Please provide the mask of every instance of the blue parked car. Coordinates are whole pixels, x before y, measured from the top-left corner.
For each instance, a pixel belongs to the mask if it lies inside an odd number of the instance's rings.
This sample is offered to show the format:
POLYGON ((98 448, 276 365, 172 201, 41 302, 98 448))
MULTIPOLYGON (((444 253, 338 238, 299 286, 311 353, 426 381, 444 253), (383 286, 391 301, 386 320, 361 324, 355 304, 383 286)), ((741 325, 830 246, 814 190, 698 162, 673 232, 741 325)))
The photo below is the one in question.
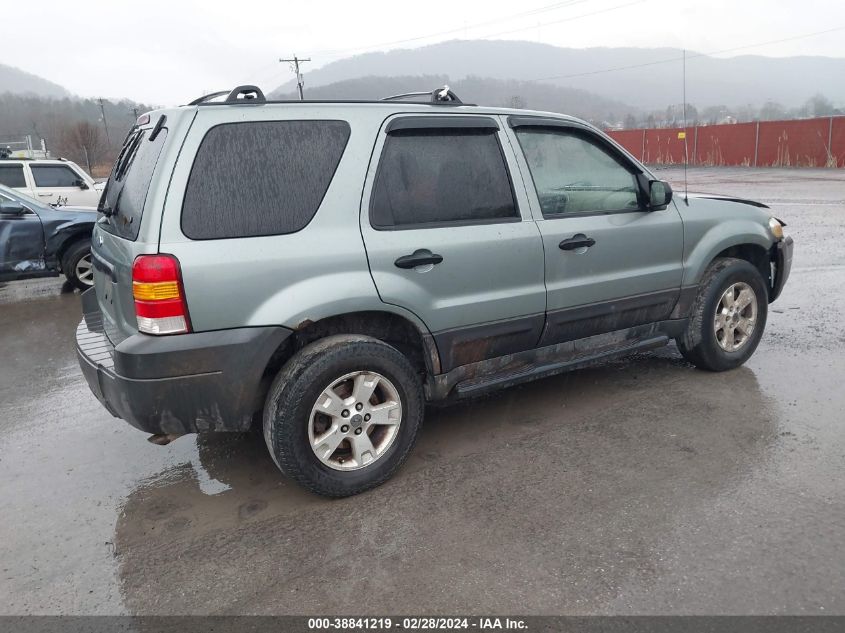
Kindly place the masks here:
POLYGON ((31 278, 64 275, 73 286, 82 290, 93 287, 93 272, 90 249, 92 231, 98 216, 95 209, 45 205, 34 199, 8 187, 0 185, 0 281, 6 281, 31 278))

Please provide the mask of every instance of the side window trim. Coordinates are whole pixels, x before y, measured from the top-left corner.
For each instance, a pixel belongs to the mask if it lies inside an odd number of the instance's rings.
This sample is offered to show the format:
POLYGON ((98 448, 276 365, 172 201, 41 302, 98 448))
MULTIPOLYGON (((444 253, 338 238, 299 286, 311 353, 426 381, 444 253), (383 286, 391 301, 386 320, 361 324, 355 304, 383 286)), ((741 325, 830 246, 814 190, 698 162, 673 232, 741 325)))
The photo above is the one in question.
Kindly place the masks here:
POLYGON ((555 220, 571 218, 645 212, 644 203, 640 189, 639 182, 640 177, 645 172, 627 156, 606 140, 589 128, 576 122, 540 117, 509 116, 508 121, 509 126, 513 130, 522 159, 526 164, 535 196, 539 196, 534 176, 527 159, 518 132, 519 128, 526 128, 543 129, 579 138, 605 152, 632 176, 637 192, 638 207, 634 208, 610 209, 573 212, 548 213, 542 209, 542 205, 538 201, 539 209, 543 219, 548 220, 555 220))
POLYGON ((420 116, 402 116, 391 119, 384 130, 388 134, 403 130, 472 129, 479 129, 500 130, 499 126, 494 118, 476 115, 448 115, 444 116, 430 115, 422 115, 420 116))
POLYGON ((501 136, 503 132, 496 119, 491 116, 481 115, 447 115, 443 116, 431 115, 400 115, 388 118, 380 133, 380 147, 376 148, 378 154, 376 168, 369 190, 369 199, 367 203, 367 214, 370 227, 377 231, 394 231, 417 230, 518 223, 531 218, 530 214, 523 214, 515 187, 514 177, 506 155, 501 136), (416 130, 435 130, 440 129, 454 131, 487 129, 494 136, 508 180, 509 189, 513 203, 515 215, 509 217, 461 220, 441 222, 426 222, 397 225, 384 225, 376 224, 374 218, 374 204, 376 190, 384 163, 383 157, 390 138, 397 131, 416 130))

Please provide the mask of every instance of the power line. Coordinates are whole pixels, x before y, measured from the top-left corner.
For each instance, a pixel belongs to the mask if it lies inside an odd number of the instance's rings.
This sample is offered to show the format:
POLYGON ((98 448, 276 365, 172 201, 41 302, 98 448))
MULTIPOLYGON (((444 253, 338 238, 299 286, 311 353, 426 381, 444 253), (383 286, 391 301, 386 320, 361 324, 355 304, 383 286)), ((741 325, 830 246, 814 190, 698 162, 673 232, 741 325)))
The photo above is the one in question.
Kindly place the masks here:
MULTIPOLYGON (((686 60, 690 59, 721 54, 731 52, 807 38, 843 30, 845 30, 845 25, 831 29, 795 36, 713 51, 705 53, 686 54, 686 60)), ((524 81, 547 81, 580 77, 645 67, 684 60, 684 57, 674 57, 655 61, 577 73, 529 79, 524 81)))
MULTIPOLYGON (((587 13, 551 21, 545 23, 544 26, 562 23, 576 20, 601 14, 639 4, 648 0, 633 0, 635 1, 587 13)), ((484 38, 488 38, 497 37, 523 31, 529 30, 535 28, 535 26, 530 26, 526 27, 521 27, 486 35, 484 38)))
MULTIPOLYGON (((483 26, 498 23, 506 20, 538 14, 583 3, 590 0, 567 0, 569 1, 542 6, 537 8, 488 21, 431 34, 406 39, 361 46, 342 50, 331 50, 313 51, 311 55, 324 54, 328 55, 359 51, 375 48, 387 47, 441 36, 463 31, 468 28, 473 29, 483 26)), ((633 0, 635 1, 579 15, 546 22, 546 25, 572 21, 597 15, 624 8, 647 1, 648 0, 633 0)), ((483 36, 482 39, 533 29, 534 25, 509 30, 483 36)), ((292 62, 295 60, 279 60, 292 62)), ((300 61, 311 61, 307 60, 300 59, 300 61)))
POLYGON ((296 77, 299 95, 301 101, 304 100, 303 90, 304 82, 302 74, 300 70, 300 63, 311 62, 311 58, 298 58, 295 54, 292 59, 286 59, 280 58, 278 62, 292 63, 295 70, 296 77))
MULTIPOLYGON (((386 47, 449 35, 470 29, 474 29, 501 22, 539 14, 583 3, 591 0, 567 0, 565 1, 543 6, 479 23, 469 24, 444 31, 405 39, 360 46, 343 49, 327 49, 311 51, 310 55, 336 56, 361 51, 386 47)), ((272 64, 260 67, 249 75, 249 79, 252 80, 271 68, 272 64)), ((273 73, 271 78, 275 78, 279 74, 273 73)))
MULTIPOLYGON (((590 0, 567 0, 569 1, 542 6, 526 11, 478 23, 465 25, 447 30, 409 38, 353 47, 345 49, 331 49, 312 51, 310 55, 337 55, 370 49, 387 47, 429 39, 462 32, 468 29, 472 30, 480 27, 538 14, 583 3, 590 0)), ((527 28, 536 28, 532 26, 527 28)))

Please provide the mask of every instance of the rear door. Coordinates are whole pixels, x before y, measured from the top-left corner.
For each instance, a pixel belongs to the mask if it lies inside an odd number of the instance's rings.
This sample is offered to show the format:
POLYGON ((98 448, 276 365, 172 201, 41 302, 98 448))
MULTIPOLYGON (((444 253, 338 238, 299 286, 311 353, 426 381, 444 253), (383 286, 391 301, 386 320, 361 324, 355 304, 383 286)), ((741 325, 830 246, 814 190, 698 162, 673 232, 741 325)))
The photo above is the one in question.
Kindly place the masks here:
POLYGON ((0 164, 0 184, 14 189, 26 195, 32 195, 31 187, 27 180, 27 176, 22 162, 8 162, 2 161, 0 164))
POLYGON ((547 320, 540 345, 549 345, 653 322, 668 318, 679 296, 682 277, 683 227, 680 215, 673 203, 663 210, 647 211, 637 182, 638 166, 602 136, 580 125, 529 117, 512 117, 509 121, 515 143, 522 149, 521 164, 530 176, 525 179, 534 185, 532 199, 545 250, 546 282, 548 290, 547 320))
POLYGON ((379 135, 366 183, 360 221, 373 278, 382 301, 411 310, 427 325, 437 342, 443 372, 457 366, 535 347, 542 329, 545 307, 542 243, 536 224, 532 221, 524 188, 514 186, 510 175, 516 164, 497 116, 436 115, 400 115, 386 120, 379 135))

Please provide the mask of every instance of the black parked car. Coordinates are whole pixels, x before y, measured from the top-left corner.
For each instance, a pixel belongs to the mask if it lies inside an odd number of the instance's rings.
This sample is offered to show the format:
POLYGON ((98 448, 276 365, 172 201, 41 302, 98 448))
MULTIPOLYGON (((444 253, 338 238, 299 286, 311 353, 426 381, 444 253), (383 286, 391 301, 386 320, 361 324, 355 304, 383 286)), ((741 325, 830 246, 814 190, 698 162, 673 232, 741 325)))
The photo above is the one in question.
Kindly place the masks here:
POLYGON ((5 281, 38 277, 55 276, 62 272, 71 284, 80 289, 87 289, 93 285, 93 273, 90 249, 92 231, 98 215, 92 208, 58 207, 45 205, 10 188, 0 185, 0 281, 5 281))

